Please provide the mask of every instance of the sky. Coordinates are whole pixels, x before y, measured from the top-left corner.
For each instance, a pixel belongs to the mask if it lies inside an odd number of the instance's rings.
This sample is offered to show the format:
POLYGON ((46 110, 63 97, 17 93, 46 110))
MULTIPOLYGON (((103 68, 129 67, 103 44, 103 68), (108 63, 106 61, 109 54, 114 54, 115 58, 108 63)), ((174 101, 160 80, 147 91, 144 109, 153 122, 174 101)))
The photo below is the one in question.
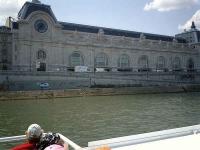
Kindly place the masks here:
MULTIPOLYGON (((200 29, 200 0, 40 0, 42 3, 50 5, 58 21, 82 24, 96 26, 135 31, 141 32, 158 34, 175 36, 174 35, 183 31, 184 29, 189 30, 191 25, 191 22, 194 21, 198 29, 200 29)), ((14 18, 17 18, 17 14, 20 9, 26 0, 0 0, 0 25, 4 25, 6 17, 11 16, 14 18)))

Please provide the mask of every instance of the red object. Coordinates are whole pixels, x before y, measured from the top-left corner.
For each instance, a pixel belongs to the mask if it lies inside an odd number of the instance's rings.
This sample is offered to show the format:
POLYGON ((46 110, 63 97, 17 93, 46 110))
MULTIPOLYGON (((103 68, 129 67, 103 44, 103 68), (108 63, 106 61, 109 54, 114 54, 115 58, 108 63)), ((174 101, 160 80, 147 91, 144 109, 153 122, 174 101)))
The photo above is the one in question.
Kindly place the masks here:
POLYGON ((35 144, 29 143, 23 143, 25 144, 21 144, 11 149, 12 150, 35 150, 36 149, 35 144))

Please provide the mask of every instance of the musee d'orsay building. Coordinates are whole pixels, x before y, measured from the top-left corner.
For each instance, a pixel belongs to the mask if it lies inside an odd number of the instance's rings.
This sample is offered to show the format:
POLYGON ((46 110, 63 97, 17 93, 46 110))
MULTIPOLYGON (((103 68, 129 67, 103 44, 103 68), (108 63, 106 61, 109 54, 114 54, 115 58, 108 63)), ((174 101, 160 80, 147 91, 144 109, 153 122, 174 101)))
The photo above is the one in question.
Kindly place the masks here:
POLYGON ((197 71, 199 67, 199 48, 200 32, 196 29, 194 21, 190 30, 174 36, 169 36, 114 29, 109 28, 69 23, 57 20, 50 6, 43 4, 37 0, 32 0, 32 2, 26 2, 19 11, 17 20, 14 20, 10 17, 7 21, 5 26, 0 26, 0 70, 24 71, 31 72, 74 72, 76 66, 83 66, 87 67, 87 71, 92 72, 100 68, 100 71, 125 73, 130 72, 184 72, 197 71))

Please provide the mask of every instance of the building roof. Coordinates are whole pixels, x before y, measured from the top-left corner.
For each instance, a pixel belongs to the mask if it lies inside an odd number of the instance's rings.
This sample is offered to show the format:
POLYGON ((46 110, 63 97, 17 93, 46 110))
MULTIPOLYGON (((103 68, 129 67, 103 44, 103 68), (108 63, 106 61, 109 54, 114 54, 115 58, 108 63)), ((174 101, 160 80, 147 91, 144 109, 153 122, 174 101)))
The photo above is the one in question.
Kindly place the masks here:
POLYGON ((187 30, 183 30, 185 31, 179 34, 175 35, 175 37, 181 38, 181 37, 185 39, 188 43, 196 43, 200 42, 200 32, 196 27, 194 21, 193 21, 190 29, 186 31, 187 30), (197 40, 196 38, 197 35, 197 40))
MULTIPOLYGON (((101 31, 106 35, 120 36, 136 38, 140 38, 142 36, 147 39, 153 40, 166 41, 170 42, 174 41, 175 37, 171 36, 169 36, 153 34, 139 32, 131 31, 116 29, 114 29, 102 27, 93 26, 85 25, 71 23, 61 22, 57 22, 61 24, 63 28, 61 29, 65 30, 76 31, 90 33, 97 33, 97 35, 101 31)), ((35 0, 31 2, 26 2, 21 9, 18 14, 18 19, 25 19, 32 13, 37 11, 41 11, 45 12, 51 16, 56 23, 57 21, 57 20, 50 6, 48 5, 42 4, 38 1, 35 0)), ((182 43, 186 43, 186 40, 178 37, 176 39, 177 42, 182 43)))
POLYGON ((57 21, 57 20, 53 12, 52 11, 51 7, 48 5, 42 4, 40 3, 26 2, 21 9, 18 14, 18 19, 25 19, 32 13, 36 11, 41 11, 45 12, 51 16, 54 20, 56 23, 57 21))
POLYGON ((197 34, 198 42, 200 42, 200 31, 198 31, 197 34))
MULTIPOLYGON (((83 32, 92 33, 99 33, 100 30, 103 30, 104 34, 105 35, 122 36, 127 37, 138 38, 142 35, 147 39, 153 40, 166 41, 170 42, 174 41, 175 37, 171 36, 162 35, 146 33, 131 31, 116 29, 114 29, 102 27, 93 26, 85 25, 70 23, 62 22, 58 22, 63 26, 63 30, 67 30, 83 32)), ((187 43, 185 42, 187 41, 182 38, 176 37, 177 42, 180 43, 187 43)))

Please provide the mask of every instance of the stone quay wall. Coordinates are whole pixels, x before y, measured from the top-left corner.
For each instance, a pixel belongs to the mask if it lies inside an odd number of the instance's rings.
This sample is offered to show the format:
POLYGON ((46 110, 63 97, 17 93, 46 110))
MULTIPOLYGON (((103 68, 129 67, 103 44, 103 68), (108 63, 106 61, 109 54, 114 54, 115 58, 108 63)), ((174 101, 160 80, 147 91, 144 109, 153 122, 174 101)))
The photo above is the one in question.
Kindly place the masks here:
POLYGON ((69 98, 73 97, 92 96, 103 96, 122 95, 126 95, 145 94, 152 94, 171 93, 175 93, 194 92, 199 92, 200 90, 200 85, 183 85, 181 86, 165 86, 137 87, 133 87, 113 88, 92 88, 76 89, 58 90, 54 90, 26 91, 20 91, 4 92, 0 92, 0 101, 15 100, 36 100, 47 99, 52 100, 56 98, 69 98))
POLYGON ((200 84, 200 73, 196 72, 195 73, 181 72, 130 72, 122 72, 124 73, 116 72, 101 72, 95 73, 93 72, 89 73, 61 72, 58 73, 54 72, 21 72, 8 71, 0 73, 0 91, 18 91, 43 90, 40 85, 43 83, 48 83, 48 87, 44 90, 55 90, 72 89, 95 88, 106 88, 129 87, 133 87, 156 86, 176 86, 189 85, 200 84))

